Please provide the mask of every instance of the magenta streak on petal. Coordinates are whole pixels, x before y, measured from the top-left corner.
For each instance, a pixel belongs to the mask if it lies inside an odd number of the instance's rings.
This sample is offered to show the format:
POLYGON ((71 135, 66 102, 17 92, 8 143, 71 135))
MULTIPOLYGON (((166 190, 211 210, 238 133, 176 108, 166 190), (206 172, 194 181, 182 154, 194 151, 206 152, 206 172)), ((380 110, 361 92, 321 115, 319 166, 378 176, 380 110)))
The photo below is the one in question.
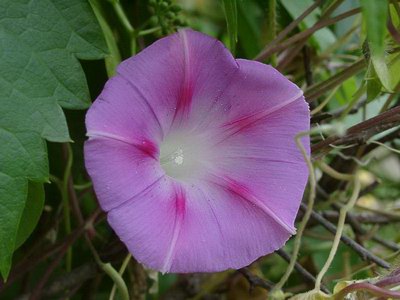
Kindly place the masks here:
POLYGON ((292 226, 287 224, 283 219, 276 214, 265 204, 252 194, 250 190, 244 185, 233 179, 226 176, 222 176, 212 175, 217 177, 217 182, 213 181, 213 183, 222 187, 237 195, 259 208, 292 235, 296 233, 296 229, 292 226))
POLYGON ((226 123, 221 126, 228 134, 226 138, 235 134, 257 122, 261 120, 267 116, 281 109, 299 99, 304 93, 300 90, 298 94, 291 98, 285 101, 283 101, 278 105, 255 114, 248 116, 226 123))
POLYGON ((151 141, 147 139, 142 139, 139 141, 135 141, 113 134, 104 132, 94 131, 90 131, 92 132, 87 132, 87 136, 91 138, 103 138, 115 140, 129 144, 135 147, 143 152, 147 154, 151 157, 157 160, 159 155, 159 150, 157 146, 151 141))
POLYGON ((184 80, 180 97, 177 102, 176 111, 175 109, 174 121, 177 117, 180 113, 183 119, 187 119, 189 115, 190 111, 193 93, 193 84, 191 76, 189 46, 186 31, 182 30, 178 32, 178 33, 182 43, 183 48, 184 60, 184 80))
POLYGON ((186 197, 184 191, 180 185, 175 185, 175 218, 174 225, 173 234, 164 262, 160 272, 165 273, 170 270, 174 256, 177 242, 182 226, 186 208, 186 197))

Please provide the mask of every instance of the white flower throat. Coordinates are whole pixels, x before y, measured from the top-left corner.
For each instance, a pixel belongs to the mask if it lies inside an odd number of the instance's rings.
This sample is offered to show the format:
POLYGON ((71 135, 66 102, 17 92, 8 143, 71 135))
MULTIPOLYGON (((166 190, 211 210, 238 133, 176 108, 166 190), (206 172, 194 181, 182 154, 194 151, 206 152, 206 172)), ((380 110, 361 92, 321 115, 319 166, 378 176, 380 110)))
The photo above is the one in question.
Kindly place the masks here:
POLYGON ((179 148, 178 150, 173 153, 171 158, 173 159, 174 163, 176 163, 178 165, 182 165, 184 161, 184 154, 183 149, 179 148))
POLYGON ((162 143, 160 149, 160 162, 161 166, 168 176, 169 176, 182 181, 189 181, 194 178, 197 178, 204 170, 206 165, 210 163, 211 154, 207 145, 202 138, 199 138, 193 134, 189 133, 176 133, 174 134, 169 134, 162 143))

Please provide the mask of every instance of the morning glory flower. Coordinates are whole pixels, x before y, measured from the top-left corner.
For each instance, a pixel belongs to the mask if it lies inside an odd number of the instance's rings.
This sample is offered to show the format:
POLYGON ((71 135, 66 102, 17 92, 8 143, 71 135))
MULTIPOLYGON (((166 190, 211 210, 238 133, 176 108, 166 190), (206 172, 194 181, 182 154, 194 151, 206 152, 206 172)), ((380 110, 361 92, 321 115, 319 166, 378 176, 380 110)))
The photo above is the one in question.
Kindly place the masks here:
MULTIPOLYGON (((219 41, 201 33, 189 30, 184 30, 160 40, 120 64, 116 75, 107 82, 104 89, 87 113, 86 121, 88 140, 85 145, 85 162, 101 206, 108 214, 108 222, 136 259, 147 267, 164 272, 211 272, 244 267, 258 258, 281 248, 295 231, 294 222, 308 177, 307 167, 295 142, 295 134, 309 129, 309 110, 301 90, 272 67, 258 62, 234 58, 219 41)), ((305 137, 304 144, 309 152, 309 140, 305 137)))

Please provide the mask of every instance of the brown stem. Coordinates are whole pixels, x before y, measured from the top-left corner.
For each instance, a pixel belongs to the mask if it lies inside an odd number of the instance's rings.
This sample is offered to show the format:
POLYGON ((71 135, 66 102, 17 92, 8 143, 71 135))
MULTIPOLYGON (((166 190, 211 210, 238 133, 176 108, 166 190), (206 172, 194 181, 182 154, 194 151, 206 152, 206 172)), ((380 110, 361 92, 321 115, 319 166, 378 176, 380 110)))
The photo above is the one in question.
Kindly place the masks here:
MULTIPOLYGON (((352 213, 352 214, 357 221, 358 222, 364 224, 376 224, 385 225, 389 224, 393 222, 400 222, 400 219, 395 219, 388 216, 379 215, 375 214, 367 213, 360 213, 356 214, 352 213)), ((339 213, 336 211, 329 210, 331 211, 325 211, 321 212, 322 216, 331 222, 335 223, 338 219, 339 213)))
POLYGON ((294 29, 312 12, 323 2, 321 0, 317 0, 305 11, 297 18, 290 23, 287 27, 278 34, 276 38, 267 45, 254 59, 260 61, 265 60, 271 54, 268 54, 271 48, 272 48, 285 38, 290 32, 294 29))
POLYGON ((314 157, 318 155, 325 154, 332 149, 329 145, 336 145, 334 146, 342 145, 357 144, 361 145, 365 143, 368 139, 377 134, 386 130, 400 125, 400 106, 398 106, 367 120, 357 124, 349 128, 344 136, 332 136, 316 144, 312 145, 312 152, 314 157))
POLYGON ((388 15, 388 20, 387 25, 388 31, 391 35, 394 40, 398 43, 400 43, 400 33, 395 27, 392 21, 392 19, 390 13, 388 15))
MULTIPOLYGON (((82 213, 80 209, 79 202, 74 188, 73 177, 71 173, 70 175, 67 183, 68 195, 69 201, 73 212, 75 216, 78 221, 78 224, 81 225, 84 223, 84 219, 82 213)), ((62 150, 64 158, 66 162, 71 154, 67 143, 63 143, 65 144, 62 144, 62 150)))
POLYGON ((326 92, 341 84, 343 82, 361 71, 365 68, 365 59, 361 59, 351 65, 323 82, 318 83, 308 88, 305 92, 305 97, 309 103, 315 100, 326 92))
POLYGON ((284 42, 268 47, 264 50, 258 55, 256 56, 255 60, 259 61, 263 61, 268 58, 272 54, 283 50, 288 48, 293 44, 301 40, 310 36, 317 31, 327 26, 334 24, 339 21, 354 15, 360 12, 361 10, 360 8, 356 8, 339 15, 322 21, 317 23, 313 26, 289 38, 284 42))
POLYGON ((250 284, 251 288, 258 287, 259 287, 263 288, 267 290, 271 290, 272 289, 274 285, 270 282, 259 277, 253 274, 249 269, 245 267, 238 270, 238 272, 242 274, 248 281, 250 284))
POLYGON ((303 61, 305 74, 305 78, 307 86, 312 86, 313 82, 313 76, 311 62, 311 52, 309 47, 306 46, 302 48, 303 54, 303 61))
POLYGON ((77 230, 74 235, 72 235, 68 241, 59 252, 57 256, 49 266, 46 270, 44 274, 41 278, 39 282, 36 286, 29 298, 29 300, 33 300, 40 299, 41 294, 44 286, 47 282, 51 275, 55 269, 59 264, 70 247, 80 235, 84 230, 84 227, 83 229, 77 230))

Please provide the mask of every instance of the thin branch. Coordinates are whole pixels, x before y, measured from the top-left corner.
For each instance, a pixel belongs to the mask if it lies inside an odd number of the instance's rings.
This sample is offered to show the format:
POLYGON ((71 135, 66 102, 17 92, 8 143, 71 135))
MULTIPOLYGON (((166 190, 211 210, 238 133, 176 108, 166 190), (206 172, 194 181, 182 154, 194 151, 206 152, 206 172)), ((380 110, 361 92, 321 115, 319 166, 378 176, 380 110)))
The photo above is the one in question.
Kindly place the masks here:
POLYGON ((260 61, 265 60, 270 55, 269 53, 271 48, 272 48, 285 38, 289 33, 293 30, 311 13, 322 3, 322 0, 317 0, 306 10, 297 18, 290 23, 287 27, 278 34, 276 38, 265 47, 254 59, 260 61))
MULTIPOLYGON (((349 219, 350 214, 358 223, 365 224, 376 224, 385 225, 389 224, 393 222, 400 222, 400 219, 392 218, 388 216, 379 215, 370 213, 350 213, 348 216, 349 219)), ((322 216, 331 222, 337 222, 339 214, 337 211, 331 211, 333 210, 329 211, 325 211, 321 212, 322 216)))
MULTIPOLYGON (((93 277, 100 272, 95 263, 91 262, 92 263, 87 263, 79 267, 72 270, 71 272, 63 274, 63 275, 57 278, 43 290, 42 295, 44 297, 53 297, 71 289, 78 286, 78 287, 87 280, 93 277)), ((25 294, 18 298, 23 299, 28 299, 30 296, 30 294, 25 294)))
POLYGON ((84 230, 84 228, 79 230, 78 230, 72 235, 68 241, 57 255, 56 257, 46 270, 44 274, 41 278, 39 282, 32 293, 29 298, 29 300, 33 300, 40 299, 44 287, 47 282, 57 266, 58 266, 70 247, 76 240, 84 230))
POLYGON ((337 8, 341 5, 344 0, 337 0, 330 4, 330 5, 323 13, 321 16, 321 19, 323 19, 331 15, 336 9, 337 8))
POLYGON ((246 267, 244 268, 238 269, 238 272, 242 274, 247 280, 250 284, 250 288, 252 289, 255 287, 259 287, 263 288, 267 290, 271 290, 273 287, 274 286, 272 282, 266 280, 259 277, 255 275, 246 267))
MULTIPOLYGON (((316 281, 316 278, 300 264, 301 263, 296 262, 294 268, 302 277, 305 280, 314 285, 316 281)), ((278 249, 276 252, 276 253, 289 263, 290 263, 291 258, 289 254, 282 249, 278 249)), ((321 285, 321 290, 326 293, 329 293, 329 290, 323 285, 321 285)))
MULTIPOLYGON (((74 187, 72 172, 69 172, 68 176, 69 177, 65 179, 66 181, 66 186, 68 198, 73 212, 78 221, 79 226, 80 225, 84 224, 84 220, 80 207, 79 203, 74 187)), ((64 159, 70 160, 73 161, 73 155, 72 150, 69 144, 68 143, 64 143, 63 145, 62 143, 62 148, 64 159)))
MULTIPOLYGON (((362 260, 373 262, 379 266, 387 269, 390 268, 390 264, 384 260, 378 257, 347 236, 342 234, 341 241, 345 244, 351 248, 360 256, 362 260)), ((327 220, 320 214, 312 210, 311 218, 315 220, 330 232, 335 234, 337 229, 336 226, 327 220)), ((307 207, 303 202, 300 207, 303 211, 307 211, 307 207)))
POLYGON ((325 154, 333 148, 329 145, 333 145, 337 146, 340 145, 359 144, 357 145, 364 144, 373 136, 388 129, 395 127, 400 125, 400 106, 391 109, 372 118, 357 124, 349 128, 344 136, 332 136, 312 146, 312 152, 314 157, 317 154, 325 154))
POLYGON ((326 80, 318 83, 308 88, 305 92, 305 97, 309 103, 315 100, 326 92, 334 88, 351 77, 360 72, 364 69, 366 64, 364 59, 362 58, 357 61, 338 73, 326 80))
POLYGON ((255 60, 259 61, 263 61, 273 54, 273 53, 281 51, 291 46, 295 43, 303 39, 307 38, 317 31, 325 27, 336 23, 341 20, 342 20, 359 13, 361 10, 360 8, 356 8, 351 10, 334 17, 320 21, 313 26, 289 38, 285 41, 281 43, 268 47, 264 50, 258 55, 256 56, 255 60))
POLYGON ((305 74, 305 78, 307 86, 311 86, 313 83, 313 76, 311 62, 311 52, 309 47, 308 46, 304 46, 302 50, 303 52, 303 61, 305 74))
MULTIPOLYGON (((316 123, 324 121, 325 122, 338 117, 347 109, 346 105, 331 112, 327 112, 319 113, 318 115, 312 116, 311 123, 316 123)), ((352 108, 351 110, 347 112, 348 115, 355 114, 366 104, 367 100, 368 99, 364 98, 356 103, 352 108)), ((329 97, 330 95, 326 96, 329 97)), ((336 89, 338 88, 337 86, 336 89)))
POLYGON ((26 258, 14 267, 7 282, 5 283, 0 279, 0 292, 13 283, 19 278, 25 274, 29 272, 40 263, 58 253, 61 251, 71 243, 74 243, 85 231, 87 224, 92 224, 97 223, 103 220, 105 215, 101 215, 101 210, 96 210, 87 220, 84 225, 74 230, 71 234, 67 236, 60 242, 47 249, 42 249, 38 254, 34 256, 30 256, 26 258))

